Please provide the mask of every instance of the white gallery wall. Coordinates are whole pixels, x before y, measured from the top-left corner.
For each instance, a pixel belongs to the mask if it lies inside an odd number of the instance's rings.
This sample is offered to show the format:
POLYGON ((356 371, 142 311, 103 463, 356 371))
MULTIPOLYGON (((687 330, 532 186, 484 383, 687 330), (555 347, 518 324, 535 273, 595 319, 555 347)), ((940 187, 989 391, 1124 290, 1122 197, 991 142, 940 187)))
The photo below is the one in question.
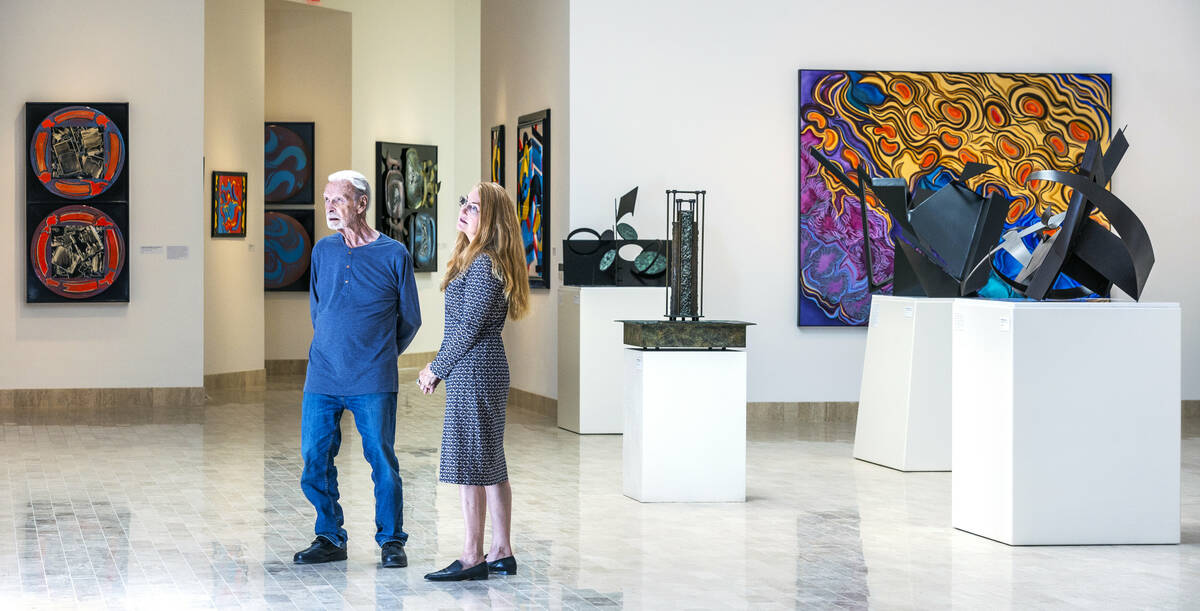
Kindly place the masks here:
POLYGON ((552 288, 532 289, 530 311, 524 320, 507 322, 504 334, 513 387, 547 397, 557 397, 557 292, 561 284, 557 266, 560 260, 560 245, 568 230, 572 198, 571 110, 569 100, 568 15, 579 4, 558 0, 503 0, 483 2, 482 16, 480 80, 481 84, 482 124, 474 138, 480 147, 477 166, 483 177, 490 177, 490 127, 501 124, 506 125, 505 160, 505 187, 511 198, 516 199, 516 142, 518 117, 550 108, 551 112, 549 217, 550 221, 546 259, 552 288))
MULTIPOLYGON (((328 174, 349 167, 351 159, 352 58, 350 13, 278 0, 267 0, 265 22, 265 122, 314 122, 313 199, 313 239, 318 240, 333 233, 324 221, 323 191, 328 174)), ((273 291, 265 293, 265 359, 270 360, 307 359, 312 330, 308 290, 300 291, 273 291)), ((261 125, 257 130, 261 155, 263 131, 261 125)), ((258 268, 261 286, 263 267, 261 259, 258 268)), ((263 213, 260 207, 256 213, 261 223, 263 213)), ((259 197, 264 196, 260 181, 259 197)))
MULTIPOLYGON (((1129 151, 1117 172, 1114 190, 1143 220, 1154 243, 1157 260, 1142 301, 1179 301, 1183 307, 1183 372, 1200 371, 1200 259, 1194 251, 1200 217, 1186 182, 1200 162, 1194 141, 1200 122, 1190 103, 1200 95, 1200 84, 1189 76, 1200 71, 1200 3, 1188 0, 1150 0, 1133 5, 1115 1, 864 1, 855 3, 766 0, 744 3, 715 0, 607 0, 570 3, 570 228, 611 224, 611 198, 636 184, 652 215, 639 210, 634 223, 645 236, 663 236, 663 191, 669 188, 708 190, 705 314, 714 318, 735 318, 759 323, 749 331, 749 401, 857 401, 866 329, 797 327, 798 162, 797 73, 798 68, 1037 72, 1112 72, 1114 126, 1128 125, 1129 151)), ((553 341, 537 344, 510 342, 515 363, 537 358, 553 341)), ((513 39, 526 23, 489 21, 490 7, 484 7, 485 52, 491 26, 513 39)), ((554 369, 547 369, 547 379, 522 380, 521 389, 554 389, 554 369)), ((1184 375, 1184 399, 1200 399, 1200 377, 1184 375)), ((488 96, 489 60, 485 54, 483 82, 488 96)), ((561 240, 566 228, 556 224, 553 239, 561 240)), ((511 54, 494 60, 502 65, 517 58, 511 54)), ((556 181, 564 171, 555 158, 556 181)), ((1071 338, 1047 338, 1048 346, 1071 338)))
POLYGON ((0 388, 199 387, 203 376, 204 265, 207 213, 202 162, 204 142, 204 0, 127 0, 98 7, 93 2, 46 0, 35 2, 4 2, 0 27, 0 143, 0 216, 5 232, 0 257, 0 388), (130 252, 125 268, 131 280, 129 303, 25 304, 26 234, 24 104, 28 102, 129 102, 127 171, 130 177, 130 252), (163 250, 141 255, 140 246, 187 246, 187 258, 167 261, 163 250))
POLYGON ((204 311, 204 371, 205 375, 256 370, 264 368, 263 213, 264 148, 263 143, 264 100, 264 0, 206 0, 204 5, 205 21, 204 72, 204 118, 205 196, 204 311), (246 238, 211 238, 211 176, 214 171, 247 172, 246 238))

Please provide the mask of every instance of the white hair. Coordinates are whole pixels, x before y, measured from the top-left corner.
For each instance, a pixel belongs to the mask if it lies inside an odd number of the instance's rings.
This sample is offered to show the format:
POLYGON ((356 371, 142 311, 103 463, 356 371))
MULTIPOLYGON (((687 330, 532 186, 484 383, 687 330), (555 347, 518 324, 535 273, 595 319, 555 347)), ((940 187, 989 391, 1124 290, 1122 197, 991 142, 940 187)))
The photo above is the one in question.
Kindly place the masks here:
POLYGON ((369 204, 370 202, 370 184, 365 175, 353 170, 341 170, 328 175, 328 182, 348 181, 352 189, 355 193, 355 200, 362 196, 366 196, 369 204))

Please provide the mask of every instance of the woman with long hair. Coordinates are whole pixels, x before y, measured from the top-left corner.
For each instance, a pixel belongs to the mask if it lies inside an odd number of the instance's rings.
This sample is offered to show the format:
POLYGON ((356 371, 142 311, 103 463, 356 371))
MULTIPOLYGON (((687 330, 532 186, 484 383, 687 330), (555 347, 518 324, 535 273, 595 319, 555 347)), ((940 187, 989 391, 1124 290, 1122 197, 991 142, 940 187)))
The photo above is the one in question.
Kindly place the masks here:
POLYGON ((509 382, 509 370, 501 335, 506 318, 520 319, 528 310, 529 286, 523 242, 515 207, 504 189, 494 182, 478 183, 461 202, 457 225, 459 232, 441 288, 445 294, 445 328, 443 341, 435 359, 420 372, 418 382, 426 394, 432 393, 440 381, 446 381, 446 400, 439 481, 460 485, 463 514, 466 524, 466 539, 461 556, 446 568, 424 575, 429 581, 486 580, 489 573, 512 574, 517 571, 510 538, 512 500, 503 448, 503 437, 509 382), (491 512, 492 542, 488 555, 483 555, 484 512, 491 512))

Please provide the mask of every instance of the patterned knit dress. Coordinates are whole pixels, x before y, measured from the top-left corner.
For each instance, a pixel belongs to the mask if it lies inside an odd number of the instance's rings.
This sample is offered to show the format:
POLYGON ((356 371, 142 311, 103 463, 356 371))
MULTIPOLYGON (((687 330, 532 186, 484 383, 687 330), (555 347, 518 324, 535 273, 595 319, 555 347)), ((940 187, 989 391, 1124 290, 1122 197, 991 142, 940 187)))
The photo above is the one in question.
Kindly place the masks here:
POLYGON ((446 404, 440 460, 440 481, 454 484, 487 486, 504 482, 508 477, 503 445, 506 406, 509 387, 509 370, 501 335, 508 309, 501 281, 492 274, 492 259, 482 253, 471 263, 466 272, 451 281, 445 290, 445 326, 443 342, 431 367, 432 372, 446 382, 446 404))

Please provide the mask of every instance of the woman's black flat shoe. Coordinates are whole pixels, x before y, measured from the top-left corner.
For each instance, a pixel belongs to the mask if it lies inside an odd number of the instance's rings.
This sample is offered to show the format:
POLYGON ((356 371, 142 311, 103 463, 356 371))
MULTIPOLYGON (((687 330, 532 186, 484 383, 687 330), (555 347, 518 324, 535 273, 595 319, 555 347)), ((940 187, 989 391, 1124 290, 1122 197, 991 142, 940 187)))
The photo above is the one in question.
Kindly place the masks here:
POLYGON ((464 569, 460 561, 456 560, 447 567, 441 570, 424 575, 425 580, 437 581, 488 580, 488 563, 485 561, 469 568, 464 569))
POLYGON ((515 575, 517 572, 517 564, 513 556, 487 562, 487 566, 490 573, 506 575, 515 575))

